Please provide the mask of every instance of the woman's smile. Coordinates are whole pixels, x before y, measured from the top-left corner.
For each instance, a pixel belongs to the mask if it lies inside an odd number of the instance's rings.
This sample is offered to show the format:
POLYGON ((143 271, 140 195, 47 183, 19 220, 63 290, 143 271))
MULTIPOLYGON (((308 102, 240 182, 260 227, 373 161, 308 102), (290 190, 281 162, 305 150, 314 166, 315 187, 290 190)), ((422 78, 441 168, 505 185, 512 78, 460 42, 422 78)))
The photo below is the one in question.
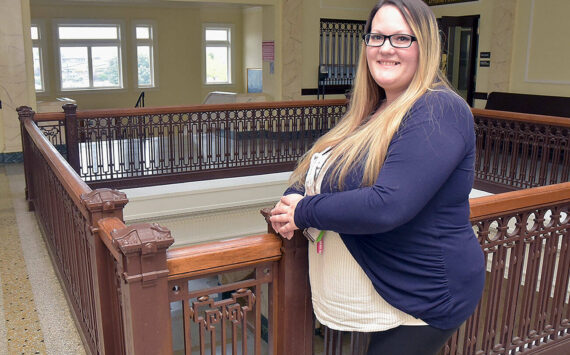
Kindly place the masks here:
MULTIPOLYGON (((366 48, 366 53, 369 70, 375 82, 384 89, 388 102, 392 101, 397 98, 400 94, 406 90, 417 70, 419 58, 419 51, 417 42, 413 42, 409 48, 399 48, 393 47, 390 40, 386 38, 383 44, 378 47, 370 46, 366 48)), ((414 35, 410 27, 401 13, 394 5, 385 5, 378 10, 372 21, 371 32, 388 36, 399 34, 414 35)))

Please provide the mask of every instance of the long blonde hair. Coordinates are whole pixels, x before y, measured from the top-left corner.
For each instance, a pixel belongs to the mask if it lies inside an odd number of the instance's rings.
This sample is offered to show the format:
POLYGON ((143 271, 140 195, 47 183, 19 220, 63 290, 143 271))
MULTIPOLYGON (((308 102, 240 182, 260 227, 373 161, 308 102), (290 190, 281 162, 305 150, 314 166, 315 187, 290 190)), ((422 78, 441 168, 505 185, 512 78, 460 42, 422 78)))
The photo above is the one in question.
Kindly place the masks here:
POLYGON ((371 186, 375 182, 386 157, 389 144, 406 114, 412 106, 426 91, 449 87, 446 79, 439 69, 441 53, 441 47, 437 23, 434 15, 426 4, 421 0, 380 0, 371 11, 365 27, 365 34, 370 32, 372 20, 381 7, 388 4, 396 6, 402 14, 416 37, 419 48, 418 68, 405 92, 379 113, 375 114, 381 100, 385 98, 385 92, 374 80, 368 69, 364 42, 362 42, 359 62, 351 99, 346 114, 336 126, 316 141, 312 148, 302 157, 290 179, 290 183, 296 186, 304 186, 304 180, 310 164, 310 158, 314 153, 322 151, 328 147, 334 147, 328 160, 331 167, 330 182, 338 180, 338 187, 342 190, 347 173, 364 160, 364 174, 361 186, 371 186))

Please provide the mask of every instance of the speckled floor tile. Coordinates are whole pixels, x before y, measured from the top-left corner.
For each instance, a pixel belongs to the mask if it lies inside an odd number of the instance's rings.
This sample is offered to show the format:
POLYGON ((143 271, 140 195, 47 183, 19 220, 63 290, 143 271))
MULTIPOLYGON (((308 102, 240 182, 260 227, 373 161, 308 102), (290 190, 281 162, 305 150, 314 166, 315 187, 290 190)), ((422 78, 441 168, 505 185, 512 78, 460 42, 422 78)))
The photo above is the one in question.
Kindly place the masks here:
POLYGON ((52 355, 82 355, 86 353, 72 317, 70 309, 56 275, 44 241, 42 237, 33 212, 28 211, 24 194, 25 180, 22 166, 17 164, 5 165, 6 173, 12 198, 12 207, 15 212, 21 246, 27 269, 36 308, 44 338, 44 342, 46 350, 45 354, 52 355))
POLYGON ((46 354, 44 338, 36 308, 33 294, 20 241, 16 218, 12 203, 8 182, 4 168, 0 166, 0 234, 2 238, 2 248, 0 248, 0 279, 2 290, 4 324, 7 350, 8 354, 46 354))

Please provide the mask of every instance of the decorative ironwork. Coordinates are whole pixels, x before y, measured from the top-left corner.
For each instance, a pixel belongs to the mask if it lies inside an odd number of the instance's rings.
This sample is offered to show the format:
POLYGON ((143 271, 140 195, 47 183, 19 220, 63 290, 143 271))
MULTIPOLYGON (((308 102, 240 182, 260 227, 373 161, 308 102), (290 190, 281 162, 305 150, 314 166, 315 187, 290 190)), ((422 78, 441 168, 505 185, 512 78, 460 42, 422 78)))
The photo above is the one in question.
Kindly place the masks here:
POLYGON ((566 202, 552 205, 543 209, 530 209, 507 213, 495 217, 472 221, 487 261, 487 273, 484 297, 486 302, 481 302, 473 315, 462 328, 469 336, 458 339, 456 334, 454 347, 449 342, 445 354, 473 354, 477 353, 494 354, 512 354, 534 349, 541 345, 558 340, 570 339, 570 308, 568 304, 570 252, 569 244, 570 238, 570 204, 566 202), (474 339, 470 343, 465 339, 474 339))
MULTIPOLYGON (((487 277, 484 298, 473 315, 448 342, 442 354, 507 354, 544 352, 570 342, 569 272, 570 258, 570 206, 567 201, 557 203, 541 201, 538 205, 471 220, 487 259, 487 277)), ((73 200, 59 176, 53 170, 38 147, 24 133, 23 137, 30 166, 34 166, 34 174, 26 175, 29 193, 49 248, 52 253, 91 352, 95 353, 100 346, 94 299, 91 252, 92 231, 81 203, 73 200)), ((205 354, 207 344, 213 349, 228 344, 228 329, 233 351, 252 343, 257 354, 264 343, 262 325, 265 318, 271 328, 274 309, 274 262, 255 263, 253 275, 239 281, 192 289, 187 284, 198 276, 170 280, 170 302, 182 304, 185 350, 190 353, 196 345, 205 354), (261 307, 265 286, 268 290, 268 305, 265 313, 261 307), (198 342, 193 343, 192 327, 199 332, 198 342)), ((536 122, 532 123, 476 115, 476 126, 478 157, 476 168, 479 180, 489 177, 497 186, 518 189, 522 180, 530 186, 569 180, 568 126, 536 122), (509 177, 500 180, 501 175, 509 177)), ((231 125, 228 112, 248 117, 239 121, 249 129, 235 131, 236 141, 281 139, 284 133, 302 136, 318 127, 318 119, 308 120, 307 106, 241 110, 221 110, 180 113, 159 113, 140 116, 118 116, 114 121, 100 117, 106 124, 97 123, 97 118, 83 117, 84 122, 100 127, 101 137, 118 135, 125 128, 143 133, 137 139, 149 136, 157 140, 158 159, 153 159, 155 167, 168 161, 172 172, 174 167, 168 159, 161 161, 161 146, 172 150, 176 130, 171 127, 189 127, 204 135, 226 133, 231 125), (280 120, 265 119, 273 110, 280 120), (195 125, 177 124, 195 121, 195 125), (147 126, 145 120, 152 120, 153 124, 147 126)), ((216 154, 199 155, 210 164, 200 165, 207 171, 214 171, 223 160, 216 161, 216 154)), ((326 115, 329 129, 341 115, 344 105, 339 104, 330 115, 326 115)), ((335 348, 341 343, 333 332, 327 353, 342 353, 335 348)), ((287 146, 292 150, 301 138, 287 146)), ((81 143, 89 139, 86 130, 81 143)), ((267 145, 258 146, 265 154, 267 145)), ((363 345, 357 338, 354 344, 363 345)), ((324 117, 317 112, 314 117, 324 117)), ((268 343, 272 336, 270 327, 268 343)), ((207 139, 201 141, 206 147, 207 139)))
MULTIPOLYGON (((471 221, 487 260, 487 273, 483 298, 474 313, 451 338, 441 351, 439 355, 482 354, 512 354, 540 352, 548 353, 543 346, 563 341, 570 341, 570 307, 568 303, 570 292, 569 284, 570 260, 570 203, 564 202, 541 209, 535 208, 506 213, 495 217, 471 221)), ((367 340, 358 333, 338 332, 325 327, 324 354, 363 354, 367 340)))
POLYGON ((570 171, 570 128, 546 124, 521 122, 513 120, 486 117, 475 115, 476 144, 476 153, 475 172, 476 186, 486 190, 495 192, 509 190, 522 189, 553 184, 569 181, 570 171))
POLYGON ((94 300, 95 295, 93 278, 91 272, 91 257, 89 239, 91 234, 85 217, 68 195, 60 180, 56 176, 43 156, 35 145, 31 145, 31 157, 34 170, 32 186, 34 186, 33 200, 39 225, 52 255, 57 260, 55 264, 62 278, 73 308, 87 341, 86 346, 90 348, 92 353, 96 353, 98 346, 97 321, 94 300))
POLYGON ((117 180, 127 180, 131 178, 150 177, 210 171, 239 171, 245 168, 266 169, 256 173, 283 171, 291 169, 299 158, 308 150, 315 140, 336 124, 346 110, 345 102, 326 106, 300 104, 292 107, 272 107, 237 109, 230 107, 224 110, 135 115, 111 117, 95 117, 83 118, 78 112, 78 136, 82 138, 79 144, 80 176, 87 182, 117 180))
MULTIPOLYGON (((180 112, 139 114, 104 115, 100 117, 78 114, 78 128, 80 164, 80 176, 94 187, 100 182, 108 187, 129 187, 213 178, 247 175, 291 170, 297 161, 310 147, 315 140, 334 126, 346 111, 346 103, 337 101, 329 104, 310 102, 286 107, 281 103, 267 103, 266 108, 255 105, 220 105, 224 110, 189 110, 180 112)), ((506 118, 488 117, 484 114, 475 113, 476 146, 475 187, 493 192, 521 189, 568 181, 570 176, 570 127, 537 122, 531 123, 506 118)))
MULTIPOLYGON (((268 304, 269 309, 262 311, 262 298, 268 298, 262 292, 262 285, 268 285, 270 294, 273 287, 272 281, 273 267, 272 263, 263 263, 257 265, 245 279, 227 283, 219 282, 224 279, 223 274, 208 276, 209 284, 202 279, 188 278, 170 281, 170 299, 171 303, 182 302, 183 346, 186 353, 213 354, 219 353, 244 354, 253 353, 258 354, 266 352, 270 342, 268 337, 271 333, 266 328, 271 321, 272 305, 268 304), (194 285, 202 286, 206 289, 193 289, 194 285), (213 282, 219 286, 212 286, 213 282)), ((183 349, 177 349, 175 340, 175 351, 183 349)))

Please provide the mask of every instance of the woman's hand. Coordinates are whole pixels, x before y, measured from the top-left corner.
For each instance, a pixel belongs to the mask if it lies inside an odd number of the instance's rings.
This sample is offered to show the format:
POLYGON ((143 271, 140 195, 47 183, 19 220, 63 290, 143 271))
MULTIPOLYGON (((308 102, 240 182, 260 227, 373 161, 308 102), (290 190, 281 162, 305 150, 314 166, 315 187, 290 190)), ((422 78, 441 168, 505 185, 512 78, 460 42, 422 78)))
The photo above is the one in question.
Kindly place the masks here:
POLYGON ((297 204, 303 197, 301 194, 290 194, 282 197, 276 205, 271 211, 271 215, 270 219, 273 229, 285 238, 290 239, 293 237, 295 230, 299 228, 295 225, 294 218, 295 209, 297 204))

